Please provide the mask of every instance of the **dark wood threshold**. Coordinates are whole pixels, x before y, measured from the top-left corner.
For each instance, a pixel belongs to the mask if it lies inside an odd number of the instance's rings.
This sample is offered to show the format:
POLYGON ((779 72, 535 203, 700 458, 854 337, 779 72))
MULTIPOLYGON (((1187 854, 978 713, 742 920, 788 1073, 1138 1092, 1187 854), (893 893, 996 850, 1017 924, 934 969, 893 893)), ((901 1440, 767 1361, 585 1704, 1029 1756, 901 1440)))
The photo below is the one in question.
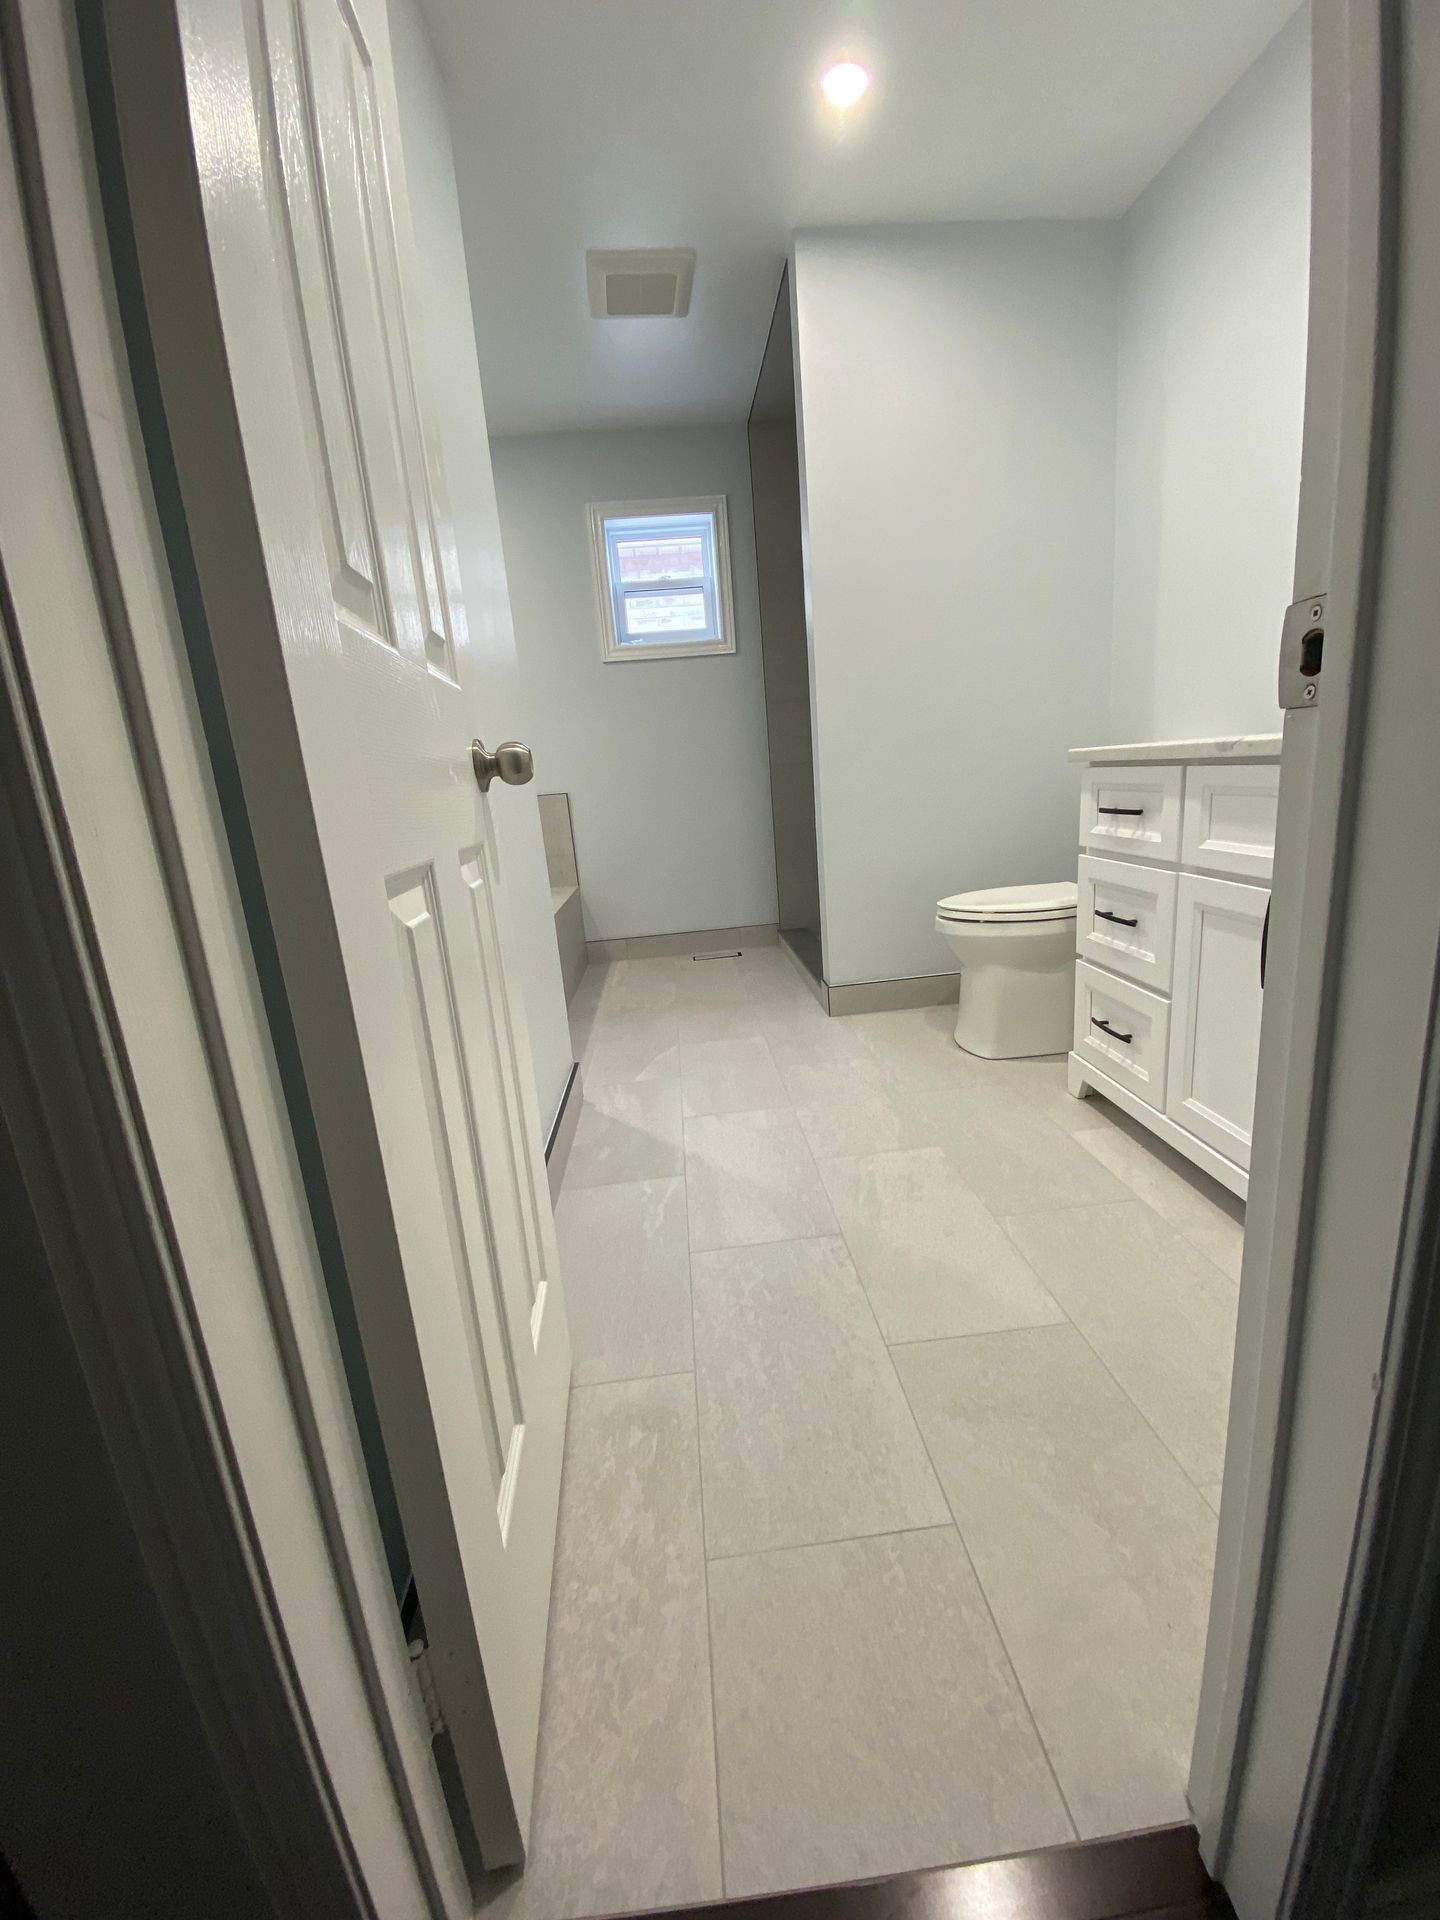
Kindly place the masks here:
POLYGON ((872 1920, 1234 1920, 1229 1903, 1211 1880, 1198 1855, 1196 1828, 1186 1824, 966 1865, 904 1874, 881 1879, 663 1911, 675 1920, 872 1920))

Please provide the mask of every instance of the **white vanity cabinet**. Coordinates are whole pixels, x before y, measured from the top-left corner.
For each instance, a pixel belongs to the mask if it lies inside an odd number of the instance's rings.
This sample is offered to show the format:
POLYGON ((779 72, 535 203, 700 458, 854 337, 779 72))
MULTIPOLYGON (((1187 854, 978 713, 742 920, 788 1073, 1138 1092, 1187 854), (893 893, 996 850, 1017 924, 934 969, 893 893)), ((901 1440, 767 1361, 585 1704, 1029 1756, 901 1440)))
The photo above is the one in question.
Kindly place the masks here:
POLYGON ((1247 1191, 1261 1008, 1260 957, 1269 897, 1278 791, 1280 735, 1075 749, 1069 757, 1085 766, 1081 798, 1074 1042, 1068 1073, 1071 1093, 1102 1092, 1242 1197, 1247 1191))

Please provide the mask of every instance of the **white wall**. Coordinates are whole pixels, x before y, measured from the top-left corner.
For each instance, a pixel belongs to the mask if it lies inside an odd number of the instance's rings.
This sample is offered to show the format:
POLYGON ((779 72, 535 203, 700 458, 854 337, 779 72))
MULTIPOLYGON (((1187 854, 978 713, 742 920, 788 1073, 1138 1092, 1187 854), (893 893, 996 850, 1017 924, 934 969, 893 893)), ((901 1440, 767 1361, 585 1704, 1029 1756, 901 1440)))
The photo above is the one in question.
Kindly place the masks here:
MULTIPOLYGON (((436 62, 415 0, 390 0, 389 10, 406 173, 419 258, 427 268, 408 305, 415 349, 441 396, 442 449, 459 552, 463 597, 479 701, 472 730, 490 743, 503 737, 527 737, 528 719, 519 679, 479 375, 446 107, 436 62)), ((512 953, 523 988, 542 1124, 548 1127, 565 1087, 572 1062, 572 1049, 534 788, 495 790, 492 801, 500 861, 513 931, 512 953)))
POLYGON ((1107 733, 1113 536, 1116 231, 1114 224, 1032 222, 818 231, 797 235, 793 268, 809 575, 826 977, 834 984, 949 971, 954 961, 933 929, 935 900, 961 889, 1072 877, 1075 867, 1077 781, 1065 750, 1107 733))
POLYGON ((1309 22, 1302 10, 1249 70, 1134 205, 1122 223, 1117 446, 1117 512, 1112 732, 1119 739, 1180 738, 1226 731, 1276 731, 1275 662, 1281 616, 1291 597, 1304 393, 1309 243, 1309 22))
POLYGON ((492 449, 516 630, 540 788, 569 792, 588 936, 600 939, 774 922, 776 905, 748 460, 744 427, 736 426, 646 431, 593 431, 496 439, 492 449), (616 663, 602 662, 586 510, 588 502, 710 495, 727 496, 738 651, 734 656, 616 663))

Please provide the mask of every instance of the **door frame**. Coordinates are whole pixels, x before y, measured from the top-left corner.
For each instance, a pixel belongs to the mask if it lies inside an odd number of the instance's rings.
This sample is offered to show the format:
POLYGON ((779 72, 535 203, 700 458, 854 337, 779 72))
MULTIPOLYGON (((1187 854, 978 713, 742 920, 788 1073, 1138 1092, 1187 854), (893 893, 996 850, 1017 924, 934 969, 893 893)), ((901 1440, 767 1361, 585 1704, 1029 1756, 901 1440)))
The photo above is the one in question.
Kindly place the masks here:
POLYGON ((1439 1073, 1434 1025, 1440 982, 1440 790, 1433 773, 1440 722, 1440 668, 1431 645, 1440 574, 1429 516, 1440 490, 1435 381, 1420 348, 1440 323, 1440 257, 1424 221, 1440 226, 1440 33, 1409 0, 1316 0, 1313 15, 1313 226, 1310 352, 1295 597, 1326 593, 1324 669, 1316 706, 1287 713, 1256 1132, 1217 1565, 1190 1790, 1205 1859, 1244 1920, 1291 1920, 1350 1911, 1366 1820, 1372 1820, 1414 1650, 1397 1627, 1387 1645, 1376 1624, 1407 1618, 1416 1579, 1434 1580, 1433 1455, 1416 1478, 1417 1452, 1435 1415, 1420 1369, 1433 1310, 1439 1073), (1352 1715, 1364 1707, 1367 1738, 1352 1749, 1352 1715))
MULTIPOLYGON (((281 1912, 456 1916, 471 1903, 399 1635, 205 740, 195 705, 115 310, 69 11, 37 0, 0 0, 0 25, 36 284, 34 337, 51 348, 37 375, 51 417, 22 420, 8 444, 38 490, 46 434, 69 454, 68 496, 51 502, 82 534, 96 600, 89 621, 36 634, 18 621, 6 667, 4 769, 34 828, 21 843, 36 896, 2 942, 9 1028, 75 1070, 31 1079, 29 1176, 65 1258, 65 1305, 198 1701, 281 1912), (118 1313, 112 1271, 62 1226, 83 1217, 103 1172, 135 1251, 132 1294, 118 1313)), ((1319 267, 1323 311, 1344 318, 1346 425, 1333 418, 1314 351, 1307 398, 1307 471, 1336 473, 1331 495, 1312 488, 1297 551, 1297 587, 1330 589, 1322 704, 1287 726, 1271 968, 1292 990, 1266 1007, 1241 1322, 1251 1355, 1238 1375, 1193 1793, 1205 1853, 1246 1920, 1303 1912, 1300 1869, 1333 1746, 1328 1737, 1370 1564, 1362 1552, 1398 1401, 1401 1314, 1421 1273, 1413 1230, 1427 1192, 1420 1049, 1389 1121, 1416 1176, 1398 1191, 1344 1172, 1341 1090, 1367 1032, 1352 994, 1370 895, 1394 877, 1375 838, 1405 784, 1418 703, 1396 697, 1393 631, 1375 618, 1376 396, 1383 400, 1394 224, 1380 221, 1404 8, 1397 0, 1316 0, 1316 178, 1326 204, 1344 210, 1348 265, 1319 267), (1357 1288, 1334 1199, 1343 1191, 1393 1256, 1390 1286, 1357 1288), (1287 1640, 1319 1660, 1319 1682, 1298 1688, 1279 1660, 1287 1640)), ((1426 1031, 1413 951, 1402 992, 1372 994, 1390 1027, 1426 1031)))
POLYGON ((0 0, 0 235, 7 323, 0 403, 13 483, 0 489, 6 620, 0 672, 0 770, 13 831, 2 837, 9 889, 0 928, 0 1093, 78 1355, 159 1601, 246 1839, 280 1915, 460 1920, 474 1907, 395 1607, 206 737, 197 705, 112 282, 74 13, 47 0, 0 0))

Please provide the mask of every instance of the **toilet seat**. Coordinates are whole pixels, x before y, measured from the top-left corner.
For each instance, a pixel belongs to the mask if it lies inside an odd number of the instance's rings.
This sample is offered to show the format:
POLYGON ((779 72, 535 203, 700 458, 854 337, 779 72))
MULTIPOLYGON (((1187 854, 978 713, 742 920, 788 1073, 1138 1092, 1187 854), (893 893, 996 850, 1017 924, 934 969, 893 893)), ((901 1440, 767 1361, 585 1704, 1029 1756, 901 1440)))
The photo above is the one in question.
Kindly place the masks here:
POLYGON ((1077 885, 1073 881, 975 890, 946 897, 937 903, 937 920, 965 924, 1017 925, 1072 920, 1077 916, 1077 885))

